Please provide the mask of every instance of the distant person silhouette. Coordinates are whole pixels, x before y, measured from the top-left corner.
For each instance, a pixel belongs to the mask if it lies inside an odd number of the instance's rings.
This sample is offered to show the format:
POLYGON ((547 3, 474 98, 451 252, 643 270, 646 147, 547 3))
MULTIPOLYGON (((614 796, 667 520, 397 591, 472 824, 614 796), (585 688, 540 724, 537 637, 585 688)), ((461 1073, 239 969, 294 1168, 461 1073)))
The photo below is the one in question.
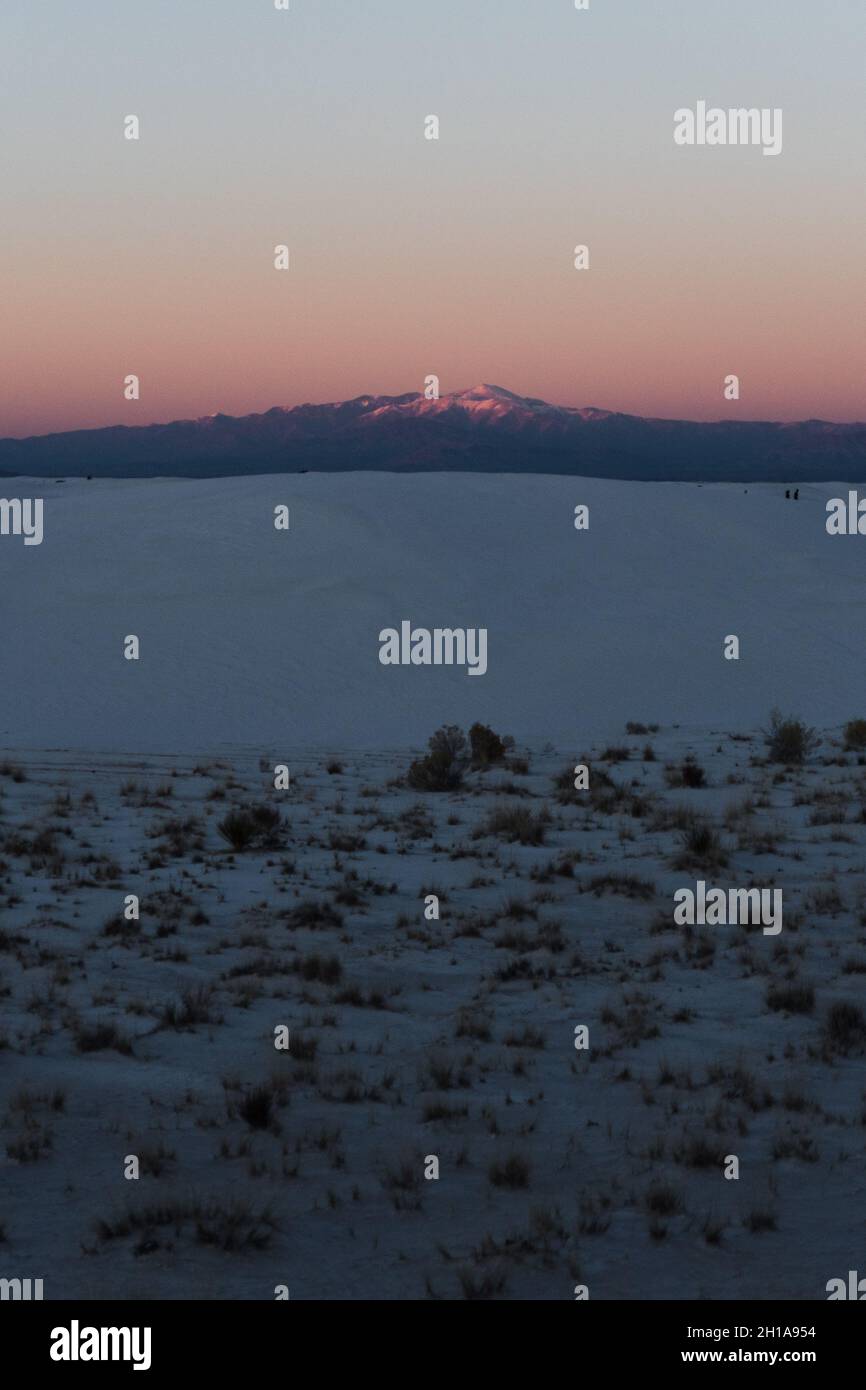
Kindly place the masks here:
POLYGON ((799 498, 799 488, 797 488, 794 493, 794 500, 798 500, 799 498))
POLYGON ((791 495, 790 489, 787 489, 785 495, 786 499, 790 499, 791 495))

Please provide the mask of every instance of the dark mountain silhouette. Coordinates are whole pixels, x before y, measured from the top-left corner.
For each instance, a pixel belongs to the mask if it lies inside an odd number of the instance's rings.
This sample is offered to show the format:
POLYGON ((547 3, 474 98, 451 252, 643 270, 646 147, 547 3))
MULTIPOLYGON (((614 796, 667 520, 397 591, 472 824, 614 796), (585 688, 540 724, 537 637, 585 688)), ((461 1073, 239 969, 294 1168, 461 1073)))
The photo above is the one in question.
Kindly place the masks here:
POLYGON ((363 396, 340 403, 308 405, 240 417, 219 414, 203 419, 135 427, 121 426, 0 441, 0 475, 131 477, 154 476, 208 477, 252 473, 345 470, 531 472, 649 480, 746 481, 866 480, 866 424, 726 422, 704 423, 646 418, 588 408, 559 407, 485 384, 430 400, 415 392, 397 396, 363 396))

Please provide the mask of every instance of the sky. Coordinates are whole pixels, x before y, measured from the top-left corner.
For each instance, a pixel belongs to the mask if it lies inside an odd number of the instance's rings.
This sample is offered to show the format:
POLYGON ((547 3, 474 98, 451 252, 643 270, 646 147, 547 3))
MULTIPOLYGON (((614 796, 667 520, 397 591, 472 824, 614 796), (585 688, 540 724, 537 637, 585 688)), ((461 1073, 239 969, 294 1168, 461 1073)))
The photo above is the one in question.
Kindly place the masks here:
POLYGON ((265 0, 4 0, 0 9, 0 434, 17 436, 109 424, 135 424, 419 389, 435 373, 444 393, 485 381, 562 404, 693 419, 866 419, 866 336, 864 242, 866 3, 852 0, 593 0, 587 13, 561 0, 292 0, 287 13, 265 0), (720 107, 782 108, 784 149, 776 159, 753 147, 683 148, 673 143, 674 112, 703 100, 720 107), (131 113, 141 120, 141 140, 124 140, 123 121, 131 113), (291 269, 274 270, 274 246, 289 245, 291 269), (575 245, 590 246, 590 270, 574 270, 575 245), (139 375, 141 399, 124 400, 124 378, 139 375), (740 377, 740 401, 723 399, 728 374, 740 377), (440 140, 424 139, 425 117, 439 117, 440 140))

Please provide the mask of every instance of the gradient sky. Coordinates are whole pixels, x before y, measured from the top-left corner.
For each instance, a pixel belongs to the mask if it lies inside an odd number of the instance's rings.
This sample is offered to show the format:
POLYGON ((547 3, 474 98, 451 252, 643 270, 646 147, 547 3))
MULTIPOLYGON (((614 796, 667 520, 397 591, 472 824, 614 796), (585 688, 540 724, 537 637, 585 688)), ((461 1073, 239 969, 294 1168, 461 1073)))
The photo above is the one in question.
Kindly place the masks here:
POLYGON ((585 14, 566 0, 292 0, 290 13, 276 12, 271 0, 3 0, 0 9, 0 277, 0 435, 18 435, 115 423, 138 423, 418 389, 429 372, 439 374, 443 392, 486 381, 562 403, 687 418, 866 419, 864 183, 866 172, 866 2, 853 0, 595 0, 585 14), (783 107, 784 151, 775 160, 752 148, 682 149, 673 145, 673 112, 702 98, 720 106, 783 107), (128 371, 142 377, 142 401, 125 403, 121 386, 128 371), (722 400, 723 378, 731 371, 742 377, 741 402, 722 400), (591 246, 591 272, 572 269, 572 248, 580 241, 591 246), (292 271, 273 270, 273 246, 291 245, 292 271), (141 117, 141 142, 123 140, 123 117, 141 117), (425 115, 441 119, 439 143, 422 138, 425 115))

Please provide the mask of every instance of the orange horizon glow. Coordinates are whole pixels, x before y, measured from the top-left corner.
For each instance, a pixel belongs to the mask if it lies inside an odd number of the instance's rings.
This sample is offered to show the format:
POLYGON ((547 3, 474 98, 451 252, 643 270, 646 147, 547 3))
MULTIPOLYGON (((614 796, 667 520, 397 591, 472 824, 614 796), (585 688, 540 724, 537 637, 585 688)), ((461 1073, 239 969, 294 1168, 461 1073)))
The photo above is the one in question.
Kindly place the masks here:
POLYGON ((513 0, 478 0, 478 25, 467 26, 461 0, 440 0, 433 44, 420 6, 376 0, 363 7, 294 7, 286 14, 224 0, 188 7, 164 0, 133 8, 92 0, 83 15, 60 6, 34 47, 30 6, 4 17, 8 109, 17 114, 4 142, 3 330, 0 334, 0 437, 18 437, 118 425, 139 425, 422 390, 427 375, 439 376, 442 394, 486 381, 554 403, 663 419, 862 422, 866 417, 866 334, 859 170, 866 158, 866 130, 845 115, 860 108, 863 23, 858 5, 802 0, 728 0, 725 6, 544 7, 513 0), (752 149, 677 148, 673 112, 704 97, 784 108, 785 150, 773 160, 752 149), (140 142, 122 136, 125 112, 141 114, 140 142), (139 402, 124 400, 123 379, 133 372, 142 382, 139 402), (426 113, 440 116, 440 140, 424 140, 426 113), (274 269, 274 247, 289 245, 291 269, 274 269), (577 244, 590 246, 590 270, 573 268, 577 244), (727 375, 741 379, 740 401, 723 399, 727 375))

